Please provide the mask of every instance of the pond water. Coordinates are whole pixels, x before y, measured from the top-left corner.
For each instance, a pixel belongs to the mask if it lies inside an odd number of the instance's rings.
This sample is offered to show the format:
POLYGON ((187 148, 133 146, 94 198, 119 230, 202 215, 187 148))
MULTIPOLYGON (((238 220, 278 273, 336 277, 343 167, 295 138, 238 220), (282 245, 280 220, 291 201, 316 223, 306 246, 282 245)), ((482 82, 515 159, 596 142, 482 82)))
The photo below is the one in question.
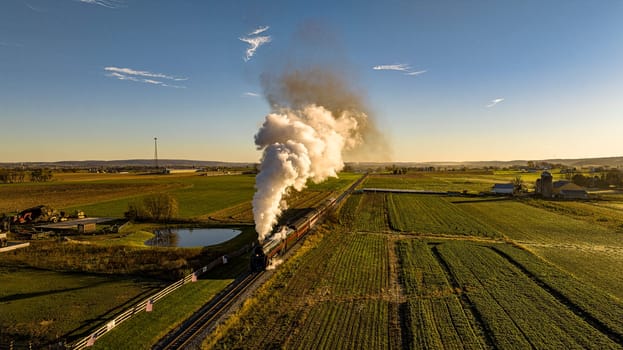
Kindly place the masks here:
POLYGON ((218 244, 225 242, 241 233, 240 229, 222 228, 167 228, 154 231, 155 236, 145 242, 146 245, 164 247, 200 247, 218 244))

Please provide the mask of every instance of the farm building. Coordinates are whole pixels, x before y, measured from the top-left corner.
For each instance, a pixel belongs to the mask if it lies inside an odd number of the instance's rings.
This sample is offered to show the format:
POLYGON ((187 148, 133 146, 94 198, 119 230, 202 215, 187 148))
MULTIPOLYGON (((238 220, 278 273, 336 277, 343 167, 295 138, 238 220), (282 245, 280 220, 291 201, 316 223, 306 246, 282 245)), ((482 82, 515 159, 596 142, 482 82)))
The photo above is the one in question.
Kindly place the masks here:
POLYGON ((572 199, 588 199, 588 195, 587 191, 583 188, 569 181, 564 180, 560 180, 553 183, 553 195, 555 198, 572 199))
POLYGON ((515 191, 515 188, 514 184, 510 183, 506 183, 502 184, 494 184, 491 191, 494 194, 508 194, 512 195, 515 191))
POLYGON ((540 179, 536 179, 536 193, 541 195, 544 198, 576 199, 588 199, 588 194, 584 188, 573 183, 567 180, 561 180, 553 182, 552 175, 548 172, 543 172, 540 179))
POLYGON ((552 183, 553 178, 550 172, 545 171, 541 174, 541 178, 536 180, 535 188, 536 194, 538 194, 545 198, 552 198, 553 194, 553 181, 552 183))

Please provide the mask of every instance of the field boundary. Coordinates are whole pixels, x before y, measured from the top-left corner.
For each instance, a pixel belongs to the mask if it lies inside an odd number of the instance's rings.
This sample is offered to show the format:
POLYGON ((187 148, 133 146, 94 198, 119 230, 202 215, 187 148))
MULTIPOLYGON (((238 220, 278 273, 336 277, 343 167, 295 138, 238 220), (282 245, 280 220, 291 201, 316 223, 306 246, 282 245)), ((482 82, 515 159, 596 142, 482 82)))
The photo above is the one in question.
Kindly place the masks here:
POLYGON ((561 292, 548 284, 526 268, 513 258, 506 253, 494 247, 488 247, 494 252, 506 260, 512 265, 519 269, 523 273, 540 287, 555 298, 559 302, 569 309, 574 314, 583 320, 613 341, 619 344, 623 344, 623 336, 609 327, 601 321, 585 310, 580 307, 561 292))
POLYGON ((90 346, 100 337, 113 329, 123 322, 140 313, 147 310, 149 303, 152 307, 156 302, 170 294, 184 285, 195 281, 201 275, 211 270, 216 267, 227 263, 227 257, 231 258, 240 256, 252 250, 255 244, 246 244, 241 248, 224 256, 217 258, 206 265, 196 270, 177 281, 169 285, 158 292, 153 294, 142 301, 137 303, 107 322, 102 326, 98 328, 87 336, 75 342, 70 348, 80 350, 90 346))
POLYGON ((446 262, 437 248, 437 244, 428 244, 430 246, 431 253, 442 269, 447 277, 449 282, 454 290, 457 292, 464 310, 472 315, 473 319, 476 323, 477 328, 481 331, 482 334, 487 347, 492 348, 496 348, 494 339, 492 337, 492 331, 488 326, 480 312, 467 293, 463 292, 461 287, 456 277, 450 268, 447 262, 446 262))

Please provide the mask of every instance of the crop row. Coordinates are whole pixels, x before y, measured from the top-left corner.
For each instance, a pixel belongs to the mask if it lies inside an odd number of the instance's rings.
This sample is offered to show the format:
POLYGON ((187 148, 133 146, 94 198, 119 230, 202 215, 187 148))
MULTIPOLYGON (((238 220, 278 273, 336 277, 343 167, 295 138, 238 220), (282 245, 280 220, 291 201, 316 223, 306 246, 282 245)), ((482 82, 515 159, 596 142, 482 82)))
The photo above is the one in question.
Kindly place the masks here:
POLYGON ((455 174, 447 173, 418 173, 405 176, 385 175, 375 175, 371 176, 367 179, 364 187, 421 190, 444 191, 462 191, 479 192, 489 190, 496 181, 492 176, 477 176, 473 174, 463 174, 459 173, 455 174))
POLYGON ((387 216, 387 204, 386 195, 382 193, 364 193, 361 198, 352 227, 355 231, 370 232, 383 232, 388 230, 389 226, 387 216))
POLYGON ((455 348, 478 349, 483 347, 483 339, 477 335, 481 332, 469 311, 465 311, 461 303, 459 294, 453 287, 438 262, 433 255, 425 242, 417 240, 404 240, 396 243, 401 265, 401 276, 407 297, 409 334, 413 337, 407 341, 417 348, 455 348))
POLYGON ((615 201, 593 202, 557 201, 529 200, 524 202, 529 205, 581 220, 586 221, 615 230, 619 232, 623 232, 623 207, 615 201))
POLYGON ((415 175, 404 176, 382 175, 377 175, 369 176, 366 180, 364 187, 373 188, 411 189, 414 190, 447 190, 448 181, 440 180, 435 177, 422 174, 413 174, 415 175))
POLYGON ((427 195, 399 194, 392 194, 388 196, 390 224, 393 229, 400 231, 423 233, 442 234, 473 235, 494 237, 499 236, 498 232, 473 216, 462 210, 460 206, 449 201, 443 197, 427 195))
POLYGON ((380 235, 354 233, 334 225, 330 232, 321 227, 317 233, 307 237, 300 254, 279 266, 271 284, 260 295, 252 308, 242 314, 238 324, 229 329, 225 337, 211 344, 217 348, 272 348, 276 347, 309 348, 379 348, 388 341, 388 328, 389 303, 384 296, 389 278, 387 237, 380 235), (322 240, 317 240, 317 235, 322 235, 322 240))
POLYGON ((488 247, 462 242, 447 242, 431 248, 434 254, 454 282, 465 293, 467 299, 477 311, 477 315, 484 327, 490 340, 499 348, 618 348, 617 344, 576 314, 533 280, 520 269, 488 247))
POLYGON ((291 208, 311 208, 316 206, 326 198, 330 195, 330 192, 319 191, 303 190, 305 191, 292 193, 287 197, 288 207, 291 208))
MULTIPOLYGON (((623 244, 620 238, 620 233, 611 227, 613 220, 598 222, 595 218, 614 215, 615 211, 610 209, 606 212, 590 203, 538 201, 528 201, 529 206, 522 201, 478 201, 466 202, 462 200, 457 205, 470 215, 478 217, 503 235, 527 246, 541 256, 586 282, 597 286, 623 299, 623 281, 620 277, 623 272, 623 244)), ((618 216, 620 221, 623 216, 618 216)))
POLYGON ((357 211, 363 196, 362 194, 354 194, 349 196, 339 210, 338 216, 340 224, 346 227, 352 227, 357 220, 357 211))
POLYGON ((607 294, 602 290, 573 278, 555 267, 539 259, 535 259, 533 255, 525 251, 505 245, 500 245, 493 248, 495 252, 499 254, 527 274, 540 285, 547 289, 561 301, 567 305, 593 325, 620 342, 623 342, 623 306, 621 302, 607 294))
POLYGON ((478 217, 499 232, 514 240, 556 244, 561 243, 571 244, 572 243, 611 244, 620 245, 618 237, 606 228, 560 214, 531 206, 515 201, 472 201, 474 202, 456 204, 465 212, 471 216, 478 217))
POLYGON ((323 293, 342 297, 346 296, 355 297, 373 294, 379 294, 388 288, 389 272, 387 242, 387 238, 383 236, 364 234, 349 235, 342 249, 331 257, 327 265, 327 269, 323 275, 320 284, 326 288, 323 293))
POLYGON ((308 349, 379 349, 386 348, 389 341, 389 329, 388 302, 381 300, 352 300, 343 302, 322 302, 313 306, 303 327, 299 327, 300 333, 295 337, 290 337, 290 343, 283 344, 285 348, 308 349))

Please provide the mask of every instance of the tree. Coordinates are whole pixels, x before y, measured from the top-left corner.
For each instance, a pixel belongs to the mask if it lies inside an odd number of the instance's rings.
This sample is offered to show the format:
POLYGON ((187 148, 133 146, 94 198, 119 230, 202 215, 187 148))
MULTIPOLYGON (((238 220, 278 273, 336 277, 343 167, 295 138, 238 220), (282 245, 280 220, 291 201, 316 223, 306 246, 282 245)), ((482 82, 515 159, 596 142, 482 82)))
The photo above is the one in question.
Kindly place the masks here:
POLYGON ((609 185, 615 186, 619 186, 623 185, 623 175, 619 170, 615 169, 610 169, 605 175, 605 182, 609 185))
POLYGON ((51 180, 53 176, 51 170, 47 169, 35 169, 30 173, 31 182, 46 182, 51 180))
POLYGON ((149 220, 166 222, 177 216, 178 212, 178 202, 174 197, 167 193, 157 193, 144 197, 142 203, 129 203, 128 210, 125 214, 127 218, 139 220, 149 220))
POLYGON ((587 187, 589 184, 589 179, 583 175, 581 174, 576 174, 572 177, 571 181, 575 184, 579 186, 587 187))
POLYGON ((522 179, 521 176, 516 176, 513 180, 512 182, 514 187, 514 193, 520 193, 525 192, 525 188, 526 189, 522 179))

